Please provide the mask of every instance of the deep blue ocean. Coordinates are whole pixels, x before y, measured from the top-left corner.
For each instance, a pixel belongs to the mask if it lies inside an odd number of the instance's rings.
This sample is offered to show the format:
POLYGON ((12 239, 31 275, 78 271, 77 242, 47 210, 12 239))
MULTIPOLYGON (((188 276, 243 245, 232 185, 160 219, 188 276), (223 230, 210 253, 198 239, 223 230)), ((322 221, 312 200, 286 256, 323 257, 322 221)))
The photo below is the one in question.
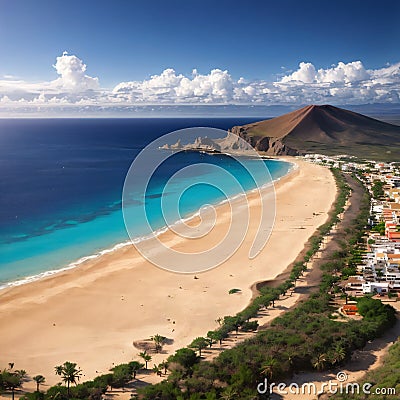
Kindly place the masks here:
MULTIPOLYGON (((121 209, 123 185, 127 171, 138 153, 149 143, 160 136, 175 130, 189 127, 204 126, 225 129, 255 121, 255 119, 233 118, 209 119, 204 118, 160 119, 144 119, 0 119, 0 287, 54 270, 71 266, 83 257, 91 256, 128 240, 121 209)), ((155 176, 151 183, 146 200, 146 207, 152 227, 157 230, 165 225, 160 209, 160 195, 165 184, 171 175, 185 166, 195 163, 212 164, 227 169, 236 176, 246 190, 253 188, 255 184, 230 157, 187 152, 174 155, 155 176)), ((206 203, 217 203, 225 199, 224 195, 213 187, 199 185, 182 196, 179 208, 182 216, 190 216, 206 203)), ((274 180, 288 173, 290 164, 279 161, 260 161, 248 160, 249 163, 266 162, 274 180)), ((197 170, 200 175, 210 174, 206 166, 197 170)), ((137 225, 137 238, 146 232, 137 225)), ((235 187, 227 194, 235 196, 235 187)), ((182 188, 175 187, 176 193, 182 188)), ((216 182, 220 177, 214 175, 216 182)), ((167 193, 173 197, 175 193, 167 193)))

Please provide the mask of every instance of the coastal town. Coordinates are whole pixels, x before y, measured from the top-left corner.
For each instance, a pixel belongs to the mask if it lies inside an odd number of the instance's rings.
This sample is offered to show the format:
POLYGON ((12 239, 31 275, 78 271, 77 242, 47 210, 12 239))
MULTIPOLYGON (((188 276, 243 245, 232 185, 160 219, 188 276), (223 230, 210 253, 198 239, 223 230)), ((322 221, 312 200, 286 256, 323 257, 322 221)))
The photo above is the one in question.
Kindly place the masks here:
POLYGON ((370 213, 369 224, 366 228, 364 241, 365 245, 360 250, 357 262, 347 268, 340 284, 346 296, 357 297, 369 294, 397 301, 400 291, 400 163, 394 162, 359 161, 356 157, 352 157, 347 155, 329 156, 317 154, 308 154, 303 157, 311 162, 336 168, 351 174, 355 173, 369 191, 370 197, 370 213))

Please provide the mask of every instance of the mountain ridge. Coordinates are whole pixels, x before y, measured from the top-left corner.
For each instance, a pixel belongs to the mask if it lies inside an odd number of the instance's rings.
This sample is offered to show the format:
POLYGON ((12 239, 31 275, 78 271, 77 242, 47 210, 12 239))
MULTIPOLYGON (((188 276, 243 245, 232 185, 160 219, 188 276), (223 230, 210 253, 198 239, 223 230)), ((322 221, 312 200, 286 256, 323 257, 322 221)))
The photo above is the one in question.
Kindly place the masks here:
POLYGON ((354 155, 363 158, 374 158, 389 159, 400 158, 400 126, 391 124, 351 111, 328 105, 310 105, 274 118, 245 125, 232 127, 229 131, 241 137, 252 145, 257 150, 270 155, 294 155, 319 152, 327 155, 344 154, 354 155))

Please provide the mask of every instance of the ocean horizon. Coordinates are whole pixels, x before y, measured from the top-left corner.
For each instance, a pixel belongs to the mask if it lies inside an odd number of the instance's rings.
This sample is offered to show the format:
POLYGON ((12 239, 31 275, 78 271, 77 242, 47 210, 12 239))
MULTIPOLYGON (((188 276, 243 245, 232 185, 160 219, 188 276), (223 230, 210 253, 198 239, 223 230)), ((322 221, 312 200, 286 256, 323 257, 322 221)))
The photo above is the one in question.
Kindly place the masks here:
MULTIPOLYGON (((226 130, 233 126, 254 122, 252 118, 144 118, 140 119, 68 119, 0 120, 0 165, 1 169, 0 186, 0 288, 23 284, 63 270, 73 268, 88 259, 94 258, 131 243, 125 228, 121 209, 123 183, 131 163, 143 148, 154 139, 172 131, 189 127, 212 127, 226 130)), ((204 177, 218 183, 225 179, 206 165, 215 165, 232 173, 246 192, 254 189, 254 182, 230 156, 186 152, 174 155, 154 177, 146 193, 145 205, 149 215, 149 221, 154 231, 161 232, 165 230, 164 216, 160 209, 161 196, 166 197, 175 205, 178 200, 181 217, 188 218, 197 212, 204 204, 219 204, 239 194, 236 187, 229 188, 223 193, 211 185, 201 184, 204 177), (166 183, 173 173, 191 164, 199 164, 196 176, 187 176, 167 193, 162 192, 166 183), (197 188, 186 191, 182 198, 177 198, 182 188, 197 181, 197 188)), ((269 184, 287 174, 291 167, 291 163, 275 160, 248 160, 243 163, 265 162, 272 177, 260 177, 261 184, 269 184)), ((138 225, 134 233, 135 240, 144 240, 148 232, 138 225)), ((177 210, 167 206, 166 214, 171 218, 177 210)), ((130 205, 132 213, 139 203, 130 205)))

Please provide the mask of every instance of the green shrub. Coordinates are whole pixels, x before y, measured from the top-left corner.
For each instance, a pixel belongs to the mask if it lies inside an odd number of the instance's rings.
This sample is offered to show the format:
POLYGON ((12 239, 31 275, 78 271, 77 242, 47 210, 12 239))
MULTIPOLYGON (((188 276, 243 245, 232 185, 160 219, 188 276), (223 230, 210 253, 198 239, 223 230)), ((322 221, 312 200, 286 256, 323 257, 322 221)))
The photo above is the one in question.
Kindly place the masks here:
POLYGON ((242 331, 256 331, 258 327, 259 326, 258 321, 253 321, 249 322, 244 322, 241 327, 242 331))

